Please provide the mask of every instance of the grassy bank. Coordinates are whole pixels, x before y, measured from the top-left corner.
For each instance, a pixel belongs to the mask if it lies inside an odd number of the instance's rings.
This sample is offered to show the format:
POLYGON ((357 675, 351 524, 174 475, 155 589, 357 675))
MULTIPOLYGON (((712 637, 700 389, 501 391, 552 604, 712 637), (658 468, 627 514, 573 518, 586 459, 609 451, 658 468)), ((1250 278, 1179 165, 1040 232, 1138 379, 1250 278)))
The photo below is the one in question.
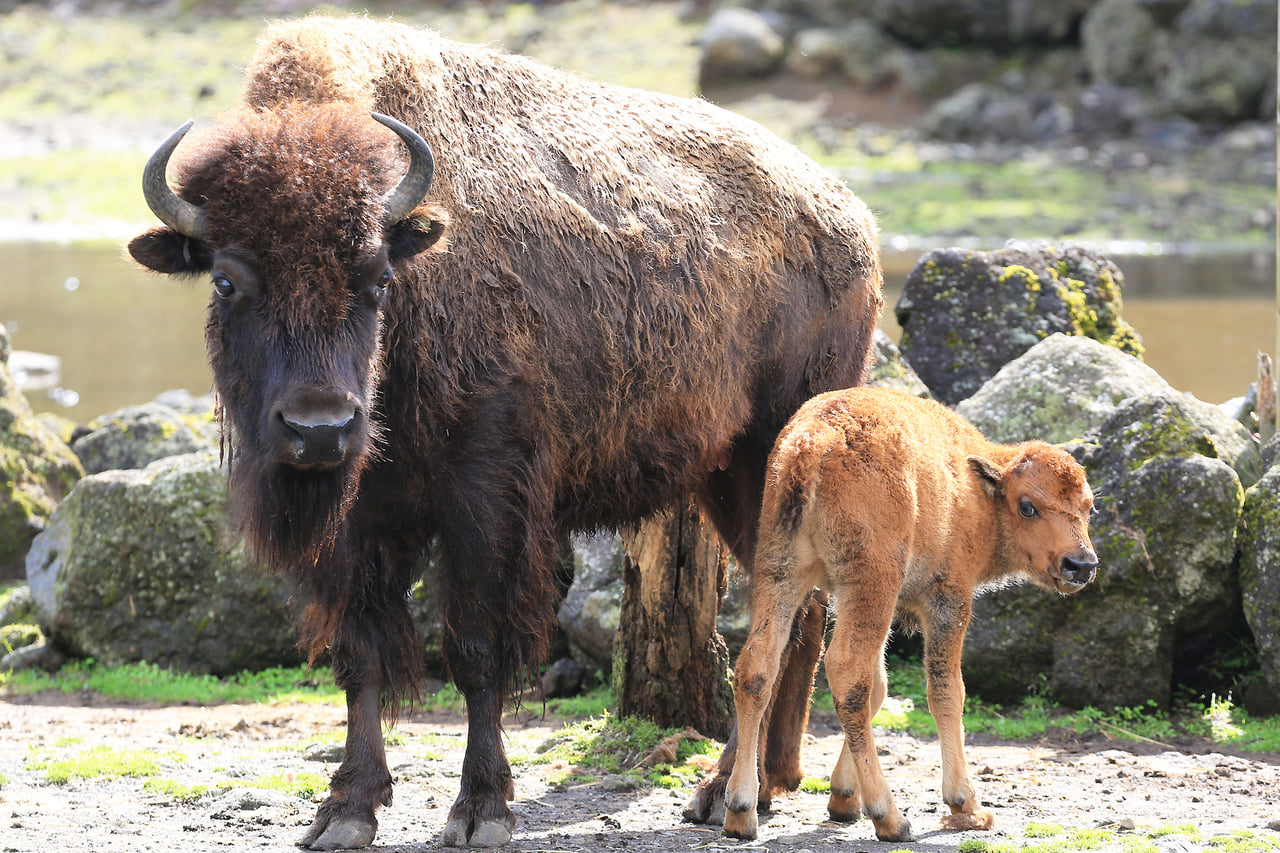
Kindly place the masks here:
MULTIPOLYGON (((0 18, 0 123, 10 141, 0 144, 0 223, 41 224, 56 237, 59 223, 75 226, 102 224, 106 231, 123 233, 150 219, 137 187, 144 158, 167 131, 189 117, 205 123, 238 100, 242 74, 266 15, 254 5, 189 3, 139 11, 68 14, 29 3, 0 18)), ((804 94, 751 91, 726 96, 726 105, 765 124, 841 175, 878 213, 887 237, 924 235, 997 244, 1010 237, 1265 246, 1272 240, 1267 212, 1274 203, 1274 181, 1222 169, 1213 152, 1189 152, 1178 164, 1121 169, 1099 167, 1097 159, 1080 152, 1020 150, 980 163, 960 150, 922 143, 860 123, 857 114, 832 115, 830 93, 809 87, 804 94)), ((595 0, 549 4, 330 6, 322 11, 390 16, 465 41, 492 43, 598 79, 681 95, 695 95, 699 22, 681 19, 674 3, 622 4, 595 0)))

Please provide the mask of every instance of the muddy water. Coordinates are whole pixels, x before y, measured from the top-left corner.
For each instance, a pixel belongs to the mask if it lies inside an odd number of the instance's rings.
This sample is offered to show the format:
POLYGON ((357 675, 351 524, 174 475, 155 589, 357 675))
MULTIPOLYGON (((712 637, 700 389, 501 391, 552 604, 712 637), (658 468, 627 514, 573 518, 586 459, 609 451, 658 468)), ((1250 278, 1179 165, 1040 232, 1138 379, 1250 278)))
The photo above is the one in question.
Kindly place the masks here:
MULTIPOLYGON (((81 422, 121 406, 144 402, 166 389, 183 388, 201 394, 211 387, 203 352, 203 323, 209 288, 206 280, 177 281, 140 272, 115 245, 70 245, 0 242, 0 321, 10 330, 13 348, 55 354, 61 358, 61 376, 53 387, 27 392, 36 411, 55 411, 81 422)), ((1175 386, 1214 403, 1243 394, 1255 376, 1257 352, 1276 350, 1275 255, 1239 253, 1113 257, 1126 275, 1124 316, 1143 334, 1149 363, 1175 386)), ((898 336, 891 310, 903 282, 922 250, 886 254, 886 330, 898 336)))

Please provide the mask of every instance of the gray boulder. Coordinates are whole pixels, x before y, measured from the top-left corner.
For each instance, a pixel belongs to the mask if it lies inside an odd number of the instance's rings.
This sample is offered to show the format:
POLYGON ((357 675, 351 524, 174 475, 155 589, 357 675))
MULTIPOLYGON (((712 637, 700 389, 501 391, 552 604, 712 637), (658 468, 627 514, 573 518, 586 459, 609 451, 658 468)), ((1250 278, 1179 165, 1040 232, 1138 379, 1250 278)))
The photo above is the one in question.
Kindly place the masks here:
POLYGON ((1156 69, 1152 65, 1151 58, 1163 36, 1149 4, 1141 0, 1101 0, 1085 16, 1081 29, 1081 47, 1092 80, 1096 83, 1106 83, 1124 86, 1148 86, 1154 83, 1156 69))
POLYGON ((994 252, 958 249, 935 250, 922 257, 910 274, 894 311, 903 330, 899 348, 923 381, 940 400, 951 405, 975 393, 1000 368, 1055 332, 1089 337, 1134 355, 1143 351, 1137 333, 1121 318, 1123 274, 1113 262, 1084 248, 1072 245, 1060 249, 1041 243, 1013 244, 994 252))
POLYGON ((83 464, 87 473, 140 468, 165 457, 217 449, 217 439, 210 434, 211 417, 181 413, 167 405, 154 402, 124 408, 95 419, 81 435, 74 439, 71 446, 83 464), (196 426, 203 420, 204 426, 200 430, 196 426))
POLYGON ((869 12, 873 19, 894 35, 914 45, 922 46, 943 45, 955 46, 982 45, 1006 51, 1013 45, 1060 43, 1070 38, 1087 10, 1096 0, 960 0, 871 0, 869 12))
POLYGON ((1275 109, 1277 5, 1273 0, 1194 0, 1178 17, 1168 51, 1167 72, 1159 82, 1162 102, 1171 110, 1197 120, 1230 121, 1273 117, 1275 109))
MULTIPOLYGON (((1148 401, 1153 408, 1151 416, 1164 418, 1171 411, 1187 414, 1178 420, 1191 422, 1180 439, 1193 452, 1227 462, 1247 488, 1257 480, 1263 469, 1259 445, 1249 430, 1220 408, 1175 389, 1148 366, 1134 358, 1091 339, 1058 334, 1049 337, 1003 368, 974 395, 959 403, 955 408, 991 440, 1007 443, 1036 439, 1062 443, 1104 428, 1123 405, 1134 411, 1134 401, 1148 401), (1154 401, 1173 400, 1171 406, 1157 406, 1154 401)), ((1149 428, 1125 435, 1138 459, 1167 450, 1168 439, 1149 428)), ((1173 432, 1183 427, 1168 425, 1173 432)))
POLYGON ((224 521, 226 499, 225 478, 213 454, 198 453, 165 458, 141 469, 108 471, 83 478, 60 505, 27 557, 27 574, 41 627, 54 643, 74 654, 92 657, 108 665, 144 661, 189 672, 222 675, 299 661, 287 582, 251 564, 241 546, 231 546, 224 521))
MULTIPOLYGON (((1245 494, 1234 464, 1246 469, 1256 464, 1256 450, 1236 450, 1233 437, 1221 440, 1222 421, 1208 414, 1211 408, 1186 394, 1159 392, 1123 400, 1087 434, 1065 446, 1086 467, 1096 498, 1090 534, 1101 563, 1097 582, 1071 598, 1047 596, 1039 590, 1010 587, 977 600, 964 654, 966 681, 974 692, 999 702, 1025 696, 1029 684, 1043 685, 1053 699, 1070 706, 1139 706, 1151 701, 1167 708, 1171 697, 1174 664, 1182 637, 1214 631, 1238 613, 1240 590, 1234 567, 1236 527, 1245 494)), ((1033 395, 1052 399, 1052 390, 1038 389, 1033 395)), ((1093 396, 1106 399, 1109 390, 1100 387, 1093 396)), ((1088 389, 1076 388, 1081 397, 1090 397, 1088 389)))
POLYGON ((873 347, 873 362, 867 382, 867 386, 895 389, 921 397, 928 398, 932 396, 927 387, 903 357, 900 350, 882 329, 878 328, 874 332, 873 347))
POLYGON ((785 52, 785 42, 760 13, 745 8, 725 7, 715 11, 708 20, 701 37, 699 79, 702 84, 731 81, 767 75, 780 68, 785 52))
POLYGON ((624 585, 621 565, 626 550, 614 532, 600 532, 589 536, 576 536, 571 539, 574 569, 572 582, 557 612, 559 626, 568 642, 571 657, 607 673, 611 670, 614 640, 619 627, 624 585))
POLYGON ((7 332, 0 325, 0 578, 21 578, 27 553, 33 539, 43 529, 58 503, 84 473, 80 462, 67 446, 35 416, 7 367, 10 346, 7 332))
POLYGON ((804 28, 797 32, 785 60, 786 69, 802 76, 815 77, 837 74, 847 79, 853 86, 861 88, 875 88, 888 84, 898 73, 902 60, 900 47, 877 27, 865 20, 852 20, 839 27, 804 28))
POLYGON ((1273 693, 1280 693, 1280 467, 1272 467, 1259 481, 1246 492, 1239 530, 1240 554, 1239 571, 1244 615, 1257 645, 1262 678, 1273 693))

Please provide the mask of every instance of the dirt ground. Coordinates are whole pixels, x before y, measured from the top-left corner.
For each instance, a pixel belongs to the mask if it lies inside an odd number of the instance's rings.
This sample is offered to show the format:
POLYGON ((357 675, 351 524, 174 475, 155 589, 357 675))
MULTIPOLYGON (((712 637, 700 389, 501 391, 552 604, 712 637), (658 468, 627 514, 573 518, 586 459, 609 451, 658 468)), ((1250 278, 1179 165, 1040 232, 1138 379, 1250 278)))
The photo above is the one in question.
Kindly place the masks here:
MULTIPOLYGON (((846 826, 827 821, 825 795, 802 793, 776 800, 772 814, 762 817, 759 841, 739 842, 723 838, 718 829, 681 822, 680 812, 689 792, 651 789, 618 793, 599 783, 567 788, 549 786, 546 777, 565 768, 531 763, 516 768, 518 829, 510 851, 665 851, 710 849, 887 851, 904 848, 951 853, 968 837, 1020 841, 1029 821, 1084 828, 1113 824, 1140 828, 1193 823, 1205 838, 1233 830, 1250 829, 1280 848, 1280 757, 1167 750, 1157 745, 1100 740, 1076 744, 971 742, 968 753, 980 797, 997 812, 995 833, 948 833, 936 829, 941 814, 938 745, 903 735, 882 733, 878 738, 889 783, 920 838, 912 845, 878 843, 867 820, 846 826)), ((78 779, 54 786, 28 764, 41 757, 71 758, 97 745, 152 751, 160 757, 160 777, 191 786, 284 774, 329 773, 338 765, 306 758, 300 744, 343 729, 345 712, 332 705, 226 705, 211 707, 78 706, 75 696, 0 701, 0 852, 13 853, 290 849, 312 819, 314 803, 253 787, 210 794, 186 804, 144 790, 142 778, 78 779)), ((466 726, 460 717, 417 714, 402 719, 396 728, 403 742, 387 750, 396 786, 394 805, 383 810, 375 851, 432 850, 457 791, 466 726)), ((833 717, 814 719, 805 753, 807 773, 826 777, 840 744, 833 717)), ((532 755, 563 723, 508 718, 508 753, 532 755)))

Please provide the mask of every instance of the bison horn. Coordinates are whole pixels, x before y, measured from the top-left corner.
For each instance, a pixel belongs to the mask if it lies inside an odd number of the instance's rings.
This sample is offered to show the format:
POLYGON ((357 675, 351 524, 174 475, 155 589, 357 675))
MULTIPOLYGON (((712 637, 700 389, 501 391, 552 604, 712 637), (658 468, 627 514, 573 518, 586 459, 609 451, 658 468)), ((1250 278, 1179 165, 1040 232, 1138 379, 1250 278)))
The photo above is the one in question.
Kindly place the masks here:
POLYGON ((167 226, 181 234, 196 239, 206 239, 205 213, 202 208, 178 197, 167 183, 166 170, 170 156, 194 123, 189 120, 179 128, 155 151, 146 164, 143 174, 143 189, 146 202, 155 215, 167 226))
POLYGON ((432 185, 434 170, 434 158, 429 144, 414 130, 394 118, 374 112, 371 117, 396 133, 406 145, 410 154, 410 164, 407 172, 397 187, 385 197, 384 227, 389 227, 408 217, 426 195, 432 185))

